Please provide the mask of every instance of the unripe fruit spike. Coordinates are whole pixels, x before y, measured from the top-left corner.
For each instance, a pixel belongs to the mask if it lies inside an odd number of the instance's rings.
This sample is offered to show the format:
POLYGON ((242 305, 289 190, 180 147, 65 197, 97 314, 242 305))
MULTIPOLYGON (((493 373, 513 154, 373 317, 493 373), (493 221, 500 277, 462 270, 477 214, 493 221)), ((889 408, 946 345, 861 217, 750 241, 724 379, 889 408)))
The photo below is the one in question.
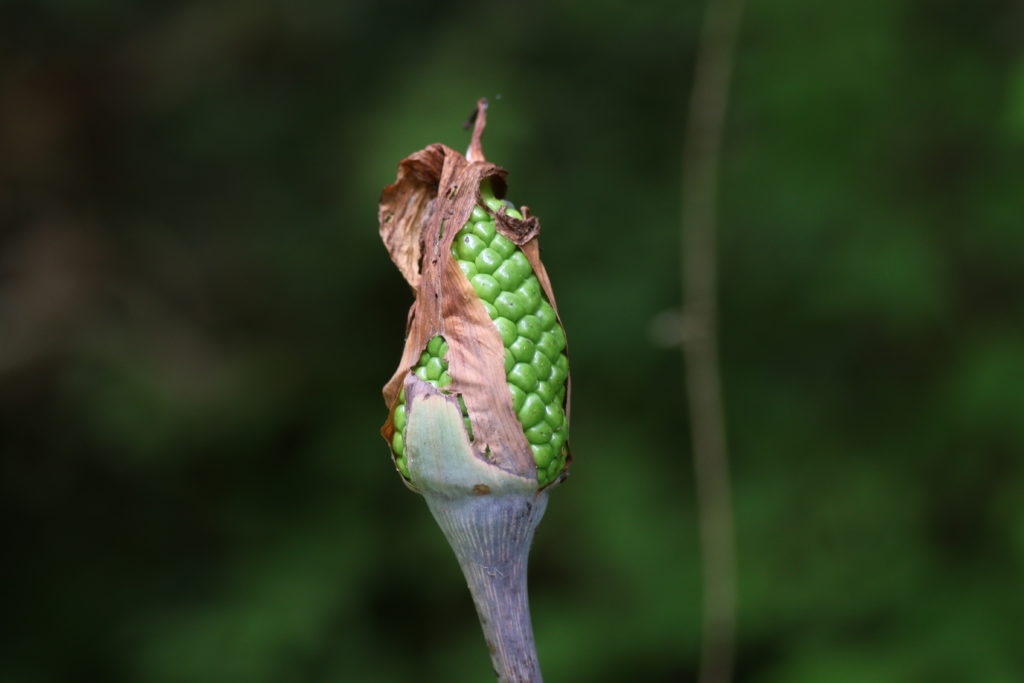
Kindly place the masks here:
MULTIPOLYGON (((525 207, 521 212, 498 196, 504 192, 504 172, 471 153, 471 162, 442 146, 432 146, 402 162, 398 183, 386 189, 381 203, 381 233, 396 263, 417 292, 402 365, 384 391, 393 413, 382 431, 391 445, 396 466, 410 483, 405 428, 396 424, 395 409, 405 403, 397 398, 408 376, 415 376, 433 388, 463 397, 477 455, 521 476, 531 477, 541 489, 557 481, 569 463, 568 421, 528 433, 545 413, 568 414, 568 365, 564 333, 537 247, 538 222, 525 207), (455 230, 444 230, 445 225, 462 226, 455 230)), ((397 420, 409 421, 408 411, 397 420)))
MULTIPOLYGON (((519 249, 496 231, 494 218, 480 206, 475 206, 471 217, 455 237, 450 251, 475 291, 486 304, 492 304, 497 317, 491 316, 505 348, 507 382, 522 393, 522 397, 512 394, 516 404, 521 404, 516 413, 533 452, 539 486, 546 486, 553 478, 548 469, 557 474, 564 465, 567 454, 567 426, 563 418, 558 425, 537 425, 546 413, 564 414, 560 392, 567 378, 560 366, 567 366, 567 357, 560 351, 564 344, 564 334, 551 305, 545 300, 531 266, 519 249), (498 245, 504 257, 491 245, 502 239, 512 250, 498 245), (546 343, 542 350, 535 350, 543 338, 546 343), (550 449, 532 448, 546 444, 550 449)), ((448 347, 441 336, 434 336, 428 344, 413 372, 436 388, 450 386, 452 379, 440 349, 448 347)), ((396 465, 405 477, 409 478, 404 452, 404 401, 401 401, 403 427, 398 426, 397 408, 392 443, 396 465)), ((489 206, 494 204, 489 184, 485 182, 480 193, 489 206)), ((463 403, 463 415, 471 432, 471 421, 463 403)))

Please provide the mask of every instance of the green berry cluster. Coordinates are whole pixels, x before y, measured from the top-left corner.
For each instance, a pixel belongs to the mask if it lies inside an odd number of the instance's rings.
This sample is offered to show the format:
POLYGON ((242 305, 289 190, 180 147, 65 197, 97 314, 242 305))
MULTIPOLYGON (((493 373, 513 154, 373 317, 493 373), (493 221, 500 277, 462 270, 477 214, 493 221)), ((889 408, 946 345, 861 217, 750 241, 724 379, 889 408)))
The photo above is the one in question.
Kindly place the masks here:
MULTIPOLYGON (((452 254, 496 326, 505 347, 504 365, 513 406, 533 454, 540 487, 555 479, 564 467, 567 454, 567 420, 564 410, 568 372, 565 335, 550 304, 546 301, 539 283, 527 258, 515 244, 497 232, 494 217, 477 205, 468 221, 453 239, 452 254)), ((442 390, 452 382, 445 357, 448 344, 438 335, 430 341, 413 372, 422 379, 442 390)), ((409 477, 404 450, 404 434, 407 416, 403 389, 394 417, 395 432, 392 441, 396 464, 405 477, 409 477)), ((503 210, 511 217, 523 219, 510 203, 486 196, 485 202, 493 212, 503 210)), ((460 404, 470 441, 473 437, 467 410, 460 397, 460 404)))
MULTIPOLYGON (((555 478, 564 467, 566 455, 567 422, 564 410, 569 361, 564 353, 566 338, 552 307, 544 298, 541 287, 525 255, 515 244, 497 232, 494 217, 477 205, 468 221, 457 234, 453 242, 452 253, 497 328, 505 348, 505 369, 514 409, 530 444, 537 467, 539 485, 544 486, 555 478)), ((504 210, 512 218, 522 219, 522 215, 509 203, 485 195, 485 202, 494 213, 504 210)))

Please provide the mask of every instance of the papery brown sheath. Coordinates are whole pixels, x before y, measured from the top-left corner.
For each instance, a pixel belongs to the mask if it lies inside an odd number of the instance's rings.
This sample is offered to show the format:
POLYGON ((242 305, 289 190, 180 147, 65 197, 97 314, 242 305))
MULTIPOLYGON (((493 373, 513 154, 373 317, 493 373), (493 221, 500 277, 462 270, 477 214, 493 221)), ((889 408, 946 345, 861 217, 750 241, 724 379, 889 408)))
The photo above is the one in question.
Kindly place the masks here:
MULTIPOLYGON (((443 145, 433 144, 401 161, 396 182, 383 190, 379 208, 380 233, 390 255, 417 296, 408 316, 406 345, 398 368, 382 391, 390 414, 381 431, 389 445, 395 433, 394 412, 404 389, 407 415, 405 449, 409 472, 407 485, 422 494, 456 555, 470 589, 498 681, 535 682, 542 680, 531 628, 526 586, 526 563, 533 534, 545 510, 550 488, 565 478, 568 462, 554 482, 540 490, 532 451, 514 411, 505 372, 503 343, 483 304, 451 254, 453 238, 481 202, 480 183, 488 178, 496 196, 504 196, 507 173, 484 159, 481 140, 486 122, 486 100, 477 103, 472 141, 466 157, 443 145), (441 391, 411 372, 430 340, 439 335, 445 338, 451 383, 441 391), (465 431, 456 396, 464 399, 474 432, 472 441, 465 431)), ((495 229, 518 246, 528 260, 548 302, 559 316, 550 282, 539 256, 539 223, 524 206, 521 220, 499 211, 495 229)), ((566 380, 566 420, 571 389, 566 380)))

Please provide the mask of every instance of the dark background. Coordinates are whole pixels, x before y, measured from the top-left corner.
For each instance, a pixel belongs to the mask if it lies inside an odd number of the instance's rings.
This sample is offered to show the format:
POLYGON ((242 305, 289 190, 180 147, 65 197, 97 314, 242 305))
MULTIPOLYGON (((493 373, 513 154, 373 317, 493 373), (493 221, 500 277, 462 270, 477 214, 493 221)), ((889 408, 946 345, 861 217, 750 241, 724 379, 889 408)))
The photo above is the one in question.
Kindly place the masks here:
MULTIPOLYGON (((378 240, 375 201, 402 157, 434 141, 465 149, 463 122, 479 95, 492 98, 487 156, 510 170, 510 197, 542 217, 544 254, 572 345, 574 474, 553 496, 533 550, 531 588, 541 661, 551 682, 687 681, 696 672, 699 641, 699 562, 688 428, 679 349, 663 343, 664 321, 679 302, 680 155, 702 4, 673 2, 450 3, 320 0, 265 2, 6 1, 0 8, 0 484, 5 540, 1 681, 180 682, 489 681, 488 659, 461 576, 423 502, 401 485, 377 431, 386 416, 380 390, 399 360, 409 291, 378 240)), ((740 38, 723 157, 721 196, 721 342, 739 552, 739 680, 772 682, 1019 681, 1023 675, 1024 449, 1024 10, 1009 0, 751 1, 740 38)))

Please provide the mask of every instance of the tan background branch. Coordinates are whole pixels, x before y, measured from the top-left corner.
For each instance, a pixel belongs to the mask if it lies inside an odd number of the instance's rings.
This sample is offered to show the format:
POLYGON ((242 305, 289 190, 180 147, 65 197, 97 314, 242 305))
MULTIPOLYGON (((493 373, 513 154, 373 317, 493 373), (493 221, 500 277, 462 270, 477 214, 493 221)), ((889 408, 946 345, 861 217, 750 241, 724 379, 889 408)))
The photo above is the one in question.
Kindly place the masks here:
POLYGON ((725 424, 717 350, 716 311, 716 238, 718 167, 733 55, 742 12, 742 0, 710 0, 707 7, 698 55, 683 155, 682 272, 684 331, 683 347, 700 527, 703 583, 703 639, 699 681, 703 683, 720 683, 731 680, 733 671, 736 602, 734 537, 725 424))

